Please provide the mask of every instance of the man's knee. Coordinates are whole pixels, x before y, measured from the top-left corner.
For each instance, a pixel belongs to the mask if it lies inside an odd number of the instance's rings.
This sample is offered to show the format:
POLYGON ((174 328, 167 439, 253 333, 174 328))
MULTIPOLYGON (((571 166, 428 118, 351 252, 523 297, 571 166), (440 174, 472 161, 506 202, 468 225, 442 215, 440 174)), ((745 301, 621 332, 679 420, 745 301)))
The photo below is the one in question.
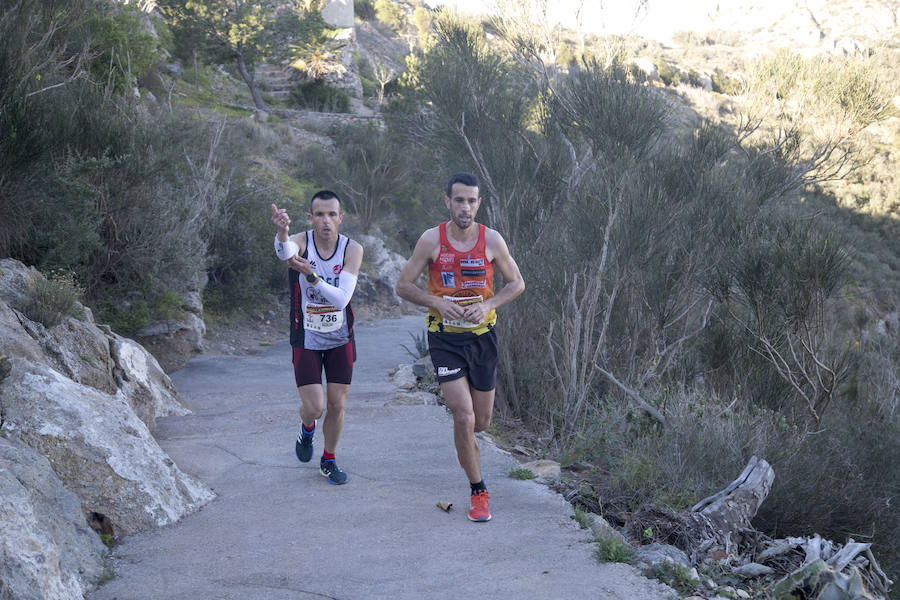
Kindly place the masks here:
POLYGON ((461 427, 465 429, 473 429, 477 430, 476 419, 473 412, 460 409, 453 412, 454 422, 457 427, 461 427))

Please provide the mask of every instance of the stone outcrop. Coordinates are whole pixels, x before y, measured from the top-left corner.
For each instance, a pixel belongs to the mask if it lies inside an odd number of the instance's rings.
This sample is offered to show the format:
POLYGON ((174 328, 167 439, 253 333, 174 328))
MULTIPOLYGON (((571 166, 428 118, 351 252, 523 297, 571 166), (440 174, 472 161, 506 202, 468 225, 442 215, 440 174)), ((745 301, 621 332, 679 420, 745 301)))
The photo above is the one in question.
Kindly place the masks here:
POLYGON ((323 4, 321 10, 321 14, 324 21, 332 28, 353 28, 355 19, 354 10, 354 4, 352 0, 326 0, 323 4))
POLYGON ((152 353, 164 370, 168 373, 184 367, 189 360, 203 351, 203 339, 206 332, 205 324, 202 317, 203 309, 200 291, 194 290, 182 293, 182 313, 179 317, 152 323, 135 334, 135 339, 145 348, 152 353))
POLYGON ((351 236, 358 241, 365 249, 364 263, 354 295, 354 300, 359 306, 376 307, 386 313, 393 312, 397 310, 413 311, 417 310, 396 295, 394 287, 401 271, 406 262, 406 258, 390 250, 378 235, 355 234, 351 236))
POLYGON ((29 301, 29 283, 43 276, 35 270, 10 259, 0 260, 0 522, 3 558, 0 598, 82 598, 81 590, 90 588, 102 571, 100 538, 88 528, 88 520, 109 535, 128 534, 174 522, 215 497, 206 486, 180 471, 151 435, 156 417, 189 412, 156 359, 138 344, 94 323, 90 310, 77 305, 78 316, 67 316, 50 328, 27 317, 22 309, 29 301))
POLYGON ((46 459, 26 446, 0 438, 0 533, 0 598, 14 597, 23 600, 51 598, 58 599, 81 599, 84 593, 103 573, 103 555, 105 548, 97 534, 89 528, 76 495, 64 487, 46 459), (9 590, 12 595, 7 597, 5 590, 9 590))

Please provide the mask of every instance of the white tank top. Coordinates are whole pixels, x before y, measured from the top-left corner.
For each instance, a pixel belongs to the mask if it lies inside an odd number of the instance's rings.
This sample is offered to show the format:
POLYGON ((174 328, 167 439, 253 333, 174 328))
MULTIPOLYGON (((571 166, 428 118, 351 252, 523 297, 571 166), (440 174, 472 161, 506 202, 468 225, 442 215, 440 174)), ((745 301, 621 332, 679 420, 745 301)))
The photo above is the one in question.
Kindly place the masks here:
MULTIPOLYGON (((304 321, 304 347, 313 350, 326 350, 346 344, 350 339, 347 311, 336 308, 316 289, 317 285, 309 284, 301 274, 300 283, 302 298, 301 308, 304 321)), ((336 287, 339 286, 339 276, 342 271, 348 239, 346 235, 339 235, 334 253, 326 258, 320 255, 315 245, 313 230, 307 230, 306 235, 307 258, 314 272, 326 282, 336 287)))

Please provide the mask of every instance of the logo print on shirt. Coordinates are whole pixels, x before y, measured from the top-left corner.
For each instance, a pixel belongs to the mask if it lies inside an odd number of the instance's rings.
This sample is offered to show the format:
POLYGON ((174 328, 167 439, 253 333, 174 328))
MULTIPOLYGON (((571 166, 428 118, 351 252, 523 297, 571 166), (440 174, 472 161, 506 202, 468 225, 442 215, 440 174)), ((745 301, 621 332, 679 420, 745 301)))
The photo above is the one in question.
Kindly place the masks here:
POLYGON ((342 265, 336 265, 333 267, 333 271, 336 275, 341 273, 342 269, 342 265))
POLYGON ((474 259, 469 258, 465 259, 460 259, 460 266, 464 268, 467 267, 484 267, 484 259, 478 258, 480 259, 474 259))
POLYGON ((443 264, 453 263, 455 258, 453 254, 448 254, 444 253, 446 254, 441 254, 439 258, 439 262, 443 264))
POLYGON ((461 286, 463 289, 472 288, 486 288, 487 286, 485 280, 470 280, 466 281, 463 281, 461 286))
POLYGON ((317 290, 311 286, 307 288, 307 296, 308 300, 318 304, 323 304, 328 302, 322 294, 317 290))
POLYGON ((456 288, 455 281, 455 276, 453 272, 441 272, 443 286, 449 288, 456 288))

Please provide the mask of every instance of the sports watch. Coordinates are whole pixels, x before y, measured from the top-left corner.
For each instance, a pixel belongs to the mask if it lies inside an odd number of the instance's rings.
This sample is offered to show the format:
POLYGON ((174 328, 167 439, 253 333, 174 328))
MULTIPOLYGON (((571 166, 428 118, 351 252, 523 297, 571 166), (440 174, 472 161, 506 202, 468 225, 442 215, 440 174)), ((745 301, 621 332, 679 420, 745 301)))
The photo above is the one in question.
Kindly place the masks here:
POLYGON ((309 283, 313 284, 317 281, 318 277, 316 273, 311 273, 305 276, 306 279, 309 283))

